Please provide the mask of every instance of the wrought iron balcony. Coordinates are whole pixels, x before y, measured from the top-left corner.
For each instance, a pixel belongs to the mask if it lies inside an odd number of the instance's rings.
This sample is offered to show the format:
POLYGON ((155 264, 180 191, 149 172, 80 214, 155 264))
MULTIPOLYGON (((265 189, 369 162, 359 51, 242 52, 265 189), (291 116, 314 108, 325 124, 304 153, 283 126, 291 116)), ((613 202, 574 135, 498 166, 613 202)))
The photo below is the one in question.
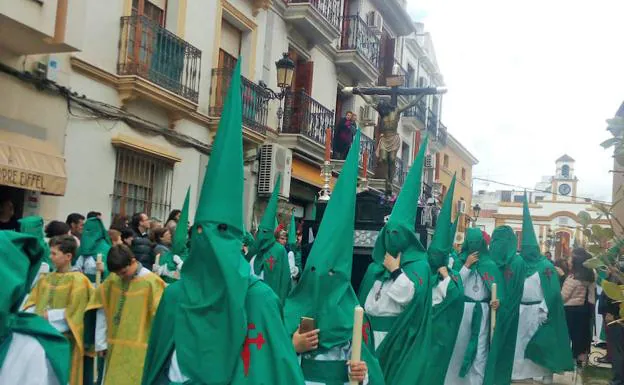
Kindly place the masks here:
POLYGON ((371 138, 366 135, 361 134, 360 141, 360 160, 359 162, 362 167, 364 154, 368 150, 368 163, 367 167, 368 171, 374 172, 376 163, 375 148, 375 141, 371 138))
POLYGON ((421 99, 415 106, 405 111, 403 115, 406 117, 415 117, 421 121, 422 123, 426 122, 427 112, 427 108, 425 102, 421 99))
MULTIPOLYGON (((241 89, 243 100, 243 123, 245 127, 264 135, 267 130, 268 106, 268 93, 266 89, 252 82, 244 77, 241 77, 242 82, 241 89)), ((212 70, 210 116, 221 116, 225 100, 232 76, 232 69, 216 68, 212 70)))
POLYGON ((421 200, 425 205, 427 200, 433 197, 433 187, 425 182, 423 182, 422 187, 422 192, 421 196, 422 198, 421 200))
POLYGON ((437 137, 438 119, 437 114, 430 109, 428 109, 427 128, 427 130, 432 140, 433 139, 437 137))
POLYGON ((198 102, 201 64, 201 51, 184 40, 144 16, 135 15, 122 17, 117 71, 119 75, 136 75, 180 96, 196 103, 198 102))
POLYGON ((295 134, 300 134, 322 145, 325 145, 326 139, 326 128, 334 126, 334 111, 330 110, 314 99, 303 90, 299 90, 293 93, 288 93, 285 98, 284 105, 285 105, 282 129, 282 133, 295 134))
POLYGON ((403 77, 404 83, 403 81, 403 86, 407 87, 410 83, 410 80, 408 71, 395 59, 394 60, 393 67, 390 72, 394 72, 395 68, 398 70, 397 73, 393 73, 393 75, 399 76, 403 77))
POLYGON ((341 6, 339 1, 333 0, 284 0, 285 3, 289 5, 300 4, 308 4, 312 7, 322 16, 334 27, 340 29, 340 24, 341 6))
POLYGON ((447 131, 447 127, 441 122, 439 122, 436 139, 441 145, 445 146, 447 142, 448 135, 447 131))
POLYGON ((395 163, 395 172, 394 176, 393 181, 394 184, 400 187, 403 186, 405 178, 405 172, 406 174, 405 166, 401 158, 396 158, 395 163))
POLYGON ((371 30, 363 19, 358 15, 352 15, 342 17, 342 34, 338 45, 338 49, 343 51, 348 50, 354 50, 368 61, 374 68, 379 68, 379 57, 380 41, 376 34, 371 30))

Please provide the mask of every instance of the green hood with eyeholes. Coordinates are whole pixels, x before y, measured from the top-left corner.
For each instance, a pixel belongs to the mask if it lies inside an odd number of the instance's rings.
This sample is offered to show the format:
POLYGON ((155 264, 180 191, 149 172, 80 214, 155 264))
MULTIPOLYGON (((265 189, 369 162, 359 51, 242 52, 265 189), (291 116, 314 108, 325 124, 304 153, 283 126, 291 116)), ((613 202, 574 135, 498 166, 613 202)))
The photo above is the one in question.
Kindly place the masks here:
POLYGON ((451 222, 454 199, 453 201, 456 180, 456 176, 454 175, 447 193, 444 199, 443 205, 437 220, 435 232, 431 243, 427 251, 429 263, 433 272, 437 272, 440 267, 449 265, 449 256, 451 252, 454 234, 453 229, 453 223, 451 222))
POLYGON ((510 262, 517 251, 517 238, 513 230, 510 226, 499 226, 493 231, 490 246, 490 255, 500 269, 504 268, 510 262))
POLYGON ((422 144, 415 160, 411 167, 400 193, 393 208, 390 218, 379 234, 375 243, 373 254, 373 258, 374 262, 382 267, 386 252, 396 257, 401 252, 401 266, 422 258, 426 258, 426 251, 415 232, 415 227, 418 204, 422 187, 421 184, 424 161, 426 150, 428 143, 428 138, 425 138, 422 144))

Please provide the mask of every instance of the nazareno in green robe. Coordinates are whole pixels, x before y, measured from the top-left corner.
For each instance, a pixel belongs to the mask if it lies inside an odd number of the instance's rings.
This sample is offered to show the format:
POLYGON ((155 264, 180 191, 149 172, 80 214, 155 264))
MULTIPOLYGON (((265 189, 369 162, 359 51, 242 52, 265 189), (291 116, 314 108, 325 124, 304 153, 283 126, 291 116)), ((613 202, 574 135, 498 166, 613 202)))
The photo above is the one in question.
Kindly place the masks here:
POLYGON ((490 348, 486 369, 486 375, 484 379, 484 384, 506 385, 511 383, 518 328, 520 303, 522 298, 526 271, 526 266, 523 260, 517 253, 517 239, 512 228, 508 226, 502 226, 495 229, 493 233, 490 248, 490 253, 504 278, 504 285, 499 285, 497 290, 500 303, 500 307, 497 312, 495 333, 490 348))

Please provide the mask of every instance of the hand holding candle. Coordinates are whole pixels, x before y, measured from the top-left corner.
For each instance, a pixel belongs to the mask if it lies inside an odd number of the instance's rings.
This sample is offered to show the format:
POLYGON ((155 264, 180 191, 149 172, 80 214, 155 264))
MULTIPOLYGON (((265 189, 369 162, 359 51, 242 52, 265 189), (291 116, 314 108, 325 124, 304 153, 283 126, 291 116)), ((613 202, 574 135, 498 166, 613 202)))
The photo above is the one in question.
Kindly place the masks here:
MULTIPOLYGON (((361 306, 356 306, 354 312, 353 334, 352 339, 352 352, 350 362, 353 363, 361 362, 362 329, 364 310, 361 306)), ((358 385, 358 381, 350 381, 350 385, 358 385)))
MULTIPOLYGON (((490 341, 492 340, 494 333, 496 325, 496 316, 497 310, 493 308, 492 308, 490 313, 491 315, 491 320, 490 341)), ((496 283, 492 283, 491 292, 491 301, 493 302, 497 301, 497 285, 496 283)))

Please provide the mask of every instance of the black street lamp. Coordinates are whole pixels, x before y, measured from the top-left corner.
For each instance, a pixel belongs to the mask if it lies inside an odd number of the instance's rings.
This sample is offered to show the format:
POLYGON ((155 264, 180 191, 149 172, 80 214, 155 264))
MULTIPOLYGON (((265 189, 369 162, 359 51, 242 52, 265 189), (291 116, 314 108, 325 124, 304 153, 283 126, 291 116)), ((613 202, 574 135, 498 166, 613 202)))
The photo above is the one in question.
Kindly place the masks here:
POLYGON ((283 114, 282 101, 290 91, 292 84, 295 68, 295 64, 293 60, 289 58, 288 53, 283 53, 283 57, 275 63, 277 71, 277 85, 281 90, 281 92, 277 93, 266 85, 264 82, 260 81, 259 85, 266 91, 265 100, 280 100, 280 105, 277 110, 278 126, 278 131, 280 131, 280 127, 283 114))

